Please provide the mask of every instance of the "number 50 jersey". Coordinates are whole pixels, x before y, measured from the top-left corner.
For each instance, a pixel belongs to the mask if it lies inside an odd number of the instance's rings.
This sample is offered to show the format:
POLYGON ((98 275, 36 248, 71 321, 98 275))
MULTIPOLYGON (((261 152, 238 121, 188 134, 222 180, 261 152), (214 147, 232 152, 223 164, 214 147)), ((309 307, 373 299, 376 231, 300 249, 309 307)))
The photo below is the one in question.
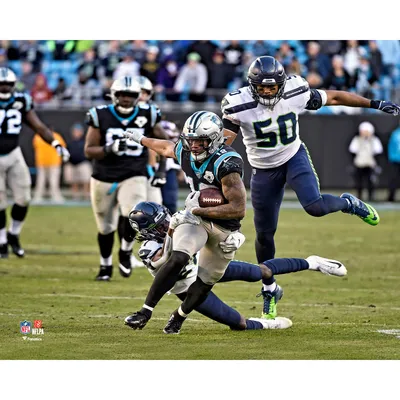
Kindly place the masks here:
POLYGON ((222 101, 221 105, 223 116, 224 127, 237 133, 240 127, 249 162, 252 167, 265 169, 278 167, 288 161, 299 149, 301 142, 299 134, 298 114, 306 109, 315 110, 326 104, 327 95, 323 90, 310 89, 308 82, 298 76, 290 76, 287 80, 282 98, 272 110, 254 100, 248 86, 227 94, 222 101))
MULTIPOLYGON (((161 113, 157 106, 145 104, 140 104, 135 107, 132 113, 126 115, 118 113, 113 105, 105 105, 91 108, 86 115, 86 123, 91 126, 100 130, 101 137, 100 144, 102 146, 113 143, 116 139, 124 139, 123 133, 127 129, 134 129, 146 136, 151 136, 153 128, 161 119, 161 113)), ((122 155, 111 154, 101 160, 94 160, 93 165, 93 178, 105 182, 120 182, 134 176, 147 176, 147 170, 148 152, 146 148, 130 140, 127 140, 128 149, 122 155)))

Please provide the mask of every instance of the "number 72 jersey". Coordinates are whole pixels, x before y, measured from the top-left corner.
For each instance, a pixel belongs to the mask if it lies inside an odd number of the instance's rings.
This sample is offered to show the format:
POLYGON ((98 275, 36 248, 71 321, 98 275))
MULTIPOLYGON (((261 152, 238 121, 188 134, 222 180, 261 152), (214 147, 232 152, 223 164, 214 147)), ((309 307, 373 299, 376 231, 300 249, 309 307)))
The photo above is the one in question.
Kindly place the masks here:
POLYGON ((287 80, 283 96, 272 110, 254 100, 248 87, 244 87, 226 95, 221 104, 225 128, 238 132, 240 127, 249 162, 252 167, 264 169, 277 167, 287 162, 299 149, 301 142, 299 134, 298 114, 306 109, 315 110, 326 104, 326 93, 320 90, 310 89, 308 83, 302 78, 298 76, 290 76, 287 80))

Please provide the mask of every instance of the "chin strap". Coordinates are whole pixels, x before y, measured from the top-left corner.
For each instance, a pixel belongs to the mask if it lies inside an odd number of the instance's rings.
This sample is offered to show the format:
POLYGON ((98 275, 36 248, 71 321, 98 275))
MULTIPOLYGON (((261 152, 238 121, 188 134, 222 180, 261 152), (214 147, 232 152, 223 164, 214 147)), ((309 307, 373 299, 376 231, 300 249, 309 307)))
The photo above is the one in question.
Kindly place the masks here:
POLYGON ((116 107, 118 111, 122 113, 123 114, 127 114, 131 113, 134 109, 134 107, 128 108, 124 108, 118 105, 116 107))

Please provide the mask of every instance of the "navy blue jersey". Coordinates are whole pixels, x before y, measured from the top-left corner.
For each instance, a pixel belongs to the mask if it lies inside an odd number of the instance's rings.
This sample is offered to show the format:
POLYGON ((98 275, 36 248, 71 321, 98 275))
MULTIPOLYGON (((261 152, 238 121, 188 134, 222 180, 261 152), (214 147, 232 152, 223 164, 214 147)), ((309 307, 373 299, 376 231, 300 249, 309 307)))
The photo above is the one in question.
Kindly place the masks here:
MULTIPOLYGON (((91 108, 87 114, 86 121, 88 125, 100 130, 101 137, 100 146, 110 144, 117 139, 123 139, 123 133, 127 128, 139 130, 144 136, 152 136, 153 127, 161 120, 160 110, 152 105, 142 104, 135 107, 133 111, 128 115, 118 113, 113 105, 107 105, 91 108)), ((128 148, 122 155, 109 154, 103 160, 93 160, 93 178, 106 182, 120 182, 134 176, 147 176, 148 149, 130 140, 127 140, 128 148)))
MULTIPOLYGON (((221 181, 223 177, 231 173, 236 172, 243 176, 243 161, 240 155, 231 147, 224 145, 219 148, 220 149, 201 163, 193 160, 190 152, 183 149, 182 143, 180 140, 175 147, 175 154, 178 161, 186 175, 192 191, 197 191, 207 187, 215 187, 222 191, 222 186, 221 181)), ((210 219, 202 217, 204 220, 208 220, 227 229, 233 230, 237 230, 241 227, 239 219, 231 219, 227 220, 221 219, 210 219)))
POLYGON ((10 99, 6 101, 0 101, 0 154, 4 155, 9 153, 17 147, 19 146, 19 136, 22 127, 22 123, 26 121, 26 115, 33 107, 32 97, 29 94, 20 92, 14 92, 10 99))

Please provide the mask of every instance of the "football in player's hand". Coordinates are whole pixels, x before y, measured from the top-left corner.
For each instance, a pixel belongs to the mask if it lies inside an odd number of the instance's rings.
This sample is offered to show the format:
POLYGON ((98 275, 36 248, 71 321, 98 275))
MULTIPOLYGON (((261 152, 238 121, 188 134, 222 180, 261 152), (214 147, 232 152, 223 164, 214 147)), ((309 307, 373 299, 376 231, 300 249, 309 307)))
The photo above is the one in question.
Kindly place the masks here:
POLYGON ((207 188, 200 190, 199 203, 200 207, 213 207, 221 205, 226 203, 227 202, 224 196, 223 195, 222 191, 216 188, 207 188))

